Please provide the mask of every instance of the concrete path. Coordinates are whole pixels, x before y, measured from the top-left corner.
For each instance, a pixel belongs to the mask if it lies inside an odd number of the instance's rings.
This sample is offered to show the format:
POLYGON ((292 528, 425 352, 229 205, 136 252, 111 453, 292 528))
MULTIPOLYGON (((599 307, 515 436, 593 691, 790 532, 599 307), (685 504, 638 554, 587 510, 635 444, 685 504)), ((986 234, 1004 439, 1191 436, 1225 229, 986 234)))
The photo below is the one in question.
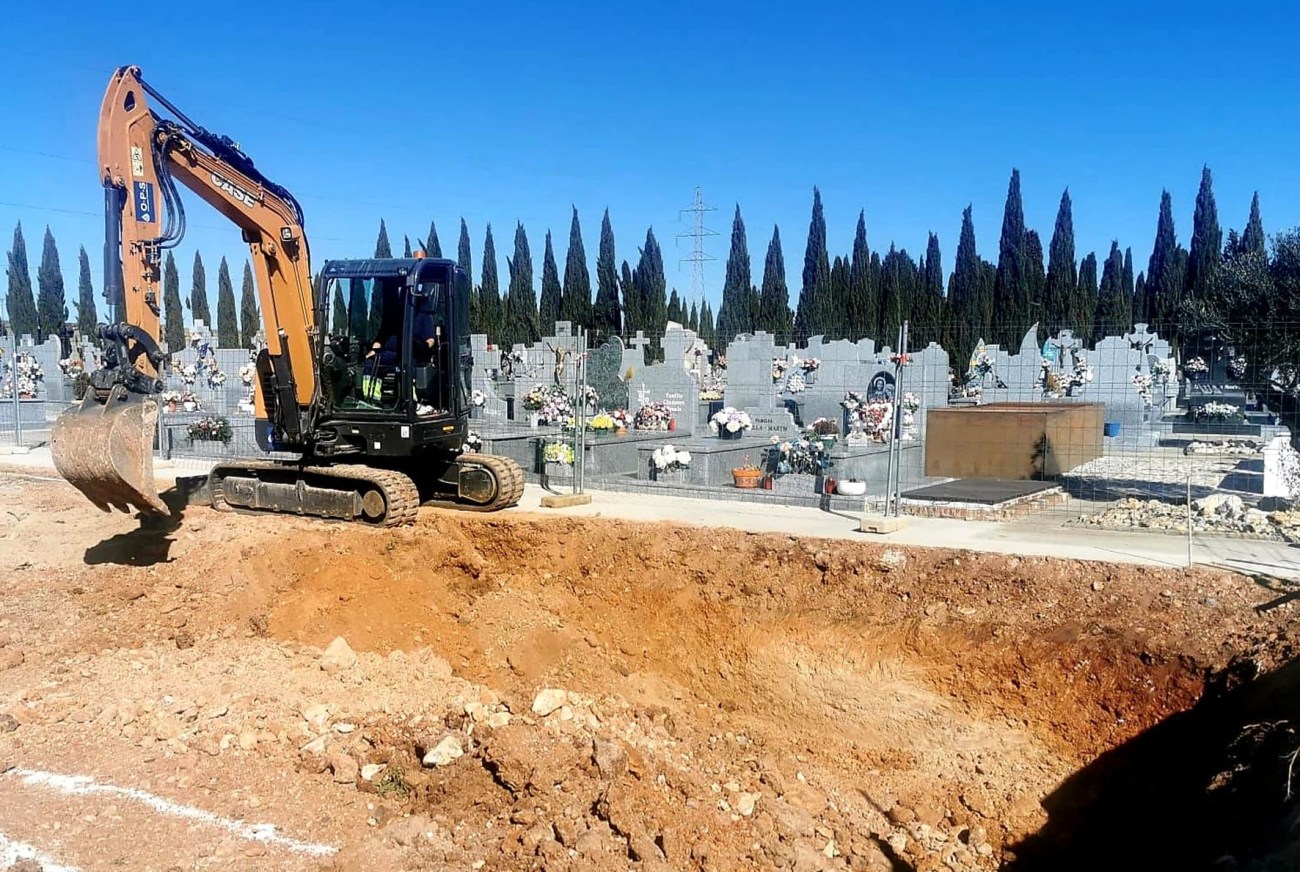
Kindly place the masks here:
MULTIPOLYGON (((1187 537, 1153 532, 1119 532, 1068 524, 1060 513, 1048 513, 1008 522, 992 522, 907 517, 903 529, 884 535, 858 532, 861 514, 826 511, 817 508, 689 498, 630 492, 591 491, 592 504, 561 509, 541 508, 541 497, 547 492, 537 485, 528 485, 517 511, 648 521, 666 521, 705 526, 723 526, 751 531, 863 541, 904 546, 941 547, 990 552, 1173 567, 1189 565, 1189 545, 1187 537)), ((1197 535, 1190 546, 1194 563, 1213 565, 1246 573, 1300 580, 1300 549, 1284 543, 1197 535)), ((47 446, 24 454, 0 455, 0 469, 48 478, 56 476, 47 446)), ((178 475, 203 475, 212 465, 208 460, 159 461, 154 469, 161 485, 178 475)))

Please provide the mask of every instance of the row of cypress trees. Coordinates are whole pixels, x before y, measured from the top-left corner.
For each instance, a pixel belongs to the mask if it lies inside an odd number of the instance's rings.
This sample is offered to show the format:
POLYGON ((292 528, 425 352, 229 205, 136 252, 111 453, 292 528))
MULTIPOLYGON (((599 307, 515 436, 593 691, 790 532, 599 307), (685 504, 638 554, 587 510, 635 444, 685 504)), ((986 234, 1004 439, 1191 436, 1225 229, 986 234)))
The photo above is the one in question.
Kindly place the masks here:
MULTIPOLYGON (((650 227, 633 263, 616 260, 614 234, 607 208, 601 222, 594 293, 577 210, 573 208, 564 271, 560 273, 550 231, 544 237, 539 296, 535 293, 533 256, 524 226, 516 224, 505 292, 501 288, 493 228, 486 226, 479 279, 471 294, 471 327, 502 346, 534 342, 558 319, 585 326, 596 340, 614 335, 659 334, 668 320, 686 324, 715 346, 741 333, 766 330, 782 343, 822 335, 830 339, 871 337, 891 345, 904 319, 910 321, 913 348, 937 341, 962 360, 979 338, 1015 347, 1034 322, 1045 335, 1068 328, 1087 341, 1122 332, 1144 321, 1175 341, 1183 330, 1184 312, 1214 289, 1224 257, 1241 251, 1268 256, 1257 193, 1243 232, 1231 231, 1225 245, 1217 214, 1210 169, 1205 167, 1196 201, 1189 249, 1178 244, 1169 191, 1162 192, 1154 246, 1145 271, 1135 274, 1132 251, 1114 240, 1103 261, 1094 252, 1077 258, 1070 191, 1063 192, 1047 252, 1037 231, 1025 226, 1019 171, 1011 173, 995 265, 976 251, 972 207, 964 209, 953 270, 945 274, 938 235, 931 232, 918 258, 892 243, 884 254, 868 246, 865 213, 860 210, 850 253, 830 258, 821 192, 815 187, 798 295, 792 309, 780 229, 773 227, 759 283, 754 283, 744 218, 736 205, 721 301, 716 317, 708 301, 687 301, 667 286, 662 249, 650 227)), ((15 331, 43 338, 59 331, 68 318, 58 250, 47 226, 34 296, 21 224, 17 225, 8 259, 8 307, 15 331)), ((260 324, 251 266, 246 261, 238 309, 225 258, 219 266, 216 327, 221 346, 249 345, 260 324)), ((170 348, 184 345, 184 311, 211 325, 202 257, 196 251, 188 300, 181 301, 177 265, 169 252, 163 265, 164 333, 170 348)), ((85 247, 80 250, 76 322, 85 335, 98 320, 85 247)), ((463 218, 455 256, 467 275, 473 275, 470 235, 463 218)), ((418 244, 431 256, 443 256, 435 224, 418 244)), ((385 222, 381 220, 374 256, 393 256, 385 222)), ((340 291, 333 301, 335 327, 347 311, 340 291)), ((413 251, 407 236, 403 254, 413 251)))

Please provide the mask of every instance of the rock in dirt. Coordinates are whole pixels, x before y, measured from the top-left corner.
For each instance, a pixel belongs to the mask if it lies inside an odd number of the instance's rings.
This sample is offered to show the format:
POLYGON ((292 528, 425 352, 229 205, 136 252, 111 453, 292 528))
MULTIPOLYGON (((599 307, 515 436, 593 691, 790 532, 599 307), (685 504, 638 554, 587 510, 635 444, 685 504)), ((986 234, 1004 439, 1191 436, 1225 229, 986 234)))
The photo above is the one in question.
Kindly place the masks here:
POLYGON ((8 867, 8 872, 43 872, 44 868, 40 862, 30 858, 24 858, 18 860, 8 867))
POLYGON ((360 768, 360 776, 365 782, 370 782, 386 768, 386 764, 372 763, 364 765, 360 768))
POLYGON ((307 707, 302 711, 302 715, 305 720, 315 731, 323 731, 329 720, 329 707, 324 704, 314 704, 307 707))
POLYGON ((19 722, 10 714, 4 713, 0 715, 0 733, 10 733, 15 731, 19 726, 19 722))
POLYGON ((622 775, 627 770, 627 755, 623 747, 617 742, 605 739, 598 736, 593 738, 593 749, 592 758, 603 778, 612 780, 622 775))
POLYGON ((752 815, 758 802, 762 794, 750 792, 742 792, 737 795, 734 807, 738 814, 747 817, 752 815))
POLYGON ((22 664, 25 658, 22 650, 11 648, 0 649, 0 671, 2 671, 16 667, 22 664))
POLYGON ((449 765, 464 754, 460 741, 454 736, 445 736, 436 746, 426 752, 422 759, 422 765, 429 767, 439 767, 449 765))
POLYGON ((532 708, 533 713, 539 716, 544 717, 565 705, 568 700, 568 695, 563 689, 553 688, 545 688, 538 693, 533 701, 532 708))
POLYGON ((340 751, 334 751, 328 755, 328 764, 333 773, 333 779, 336 783, 347 784, 355 783, 359 774, 357 762, 349 755, 340 751))
POLYGON ((343 637, 336 637, 325 650, 319 662, 320 667, 328 674, 332 674, 350 669, 357 664, 357 656, 343 637))

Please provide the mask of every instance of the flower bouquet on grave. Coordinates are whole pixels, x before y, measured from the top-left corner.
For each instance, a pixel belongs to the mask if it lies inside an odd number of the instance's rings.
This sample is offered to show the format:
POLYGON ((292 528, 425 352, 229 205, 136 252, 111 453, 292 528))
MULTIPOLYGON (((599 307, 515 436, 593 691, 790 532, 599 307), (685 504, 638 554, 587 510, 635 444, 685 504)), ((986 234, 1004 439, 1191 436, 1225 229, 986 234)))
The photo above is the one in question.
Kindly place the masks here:
POLYGON ((712 416, 709 421, 710 428, 720 439, 739 439, 744 433, 752 427, 752 420, 746 412, 732 407, 726 407, 712 416))
POLYGON ((1196 356, 1184 362, 1183 367, 1183 371, 1185 376, 1188 380, 1197 381, 1203 378, 1209 371, 1209 367, 1202 357, 1196 356))
POLYGON ((819 474, 830 467, 831 461, 822 443, 818 440, 803 439, 784 441, 779 441, 776 437, 772 437, 773 446, 769 451, 769 466, 773 466, 778 475, 793 474, 819 474))
POLYGON ((863 420, 866 431, 875 442, 888 442, 891 438, 893 426, 893 404, 886 401, 877 400, 869 403, 865 408, 863 420))
POLYGON ((801 393, 806 389, 807 383, 805 377, 799 372, 793 372, 786 379, 785 389, 788 393, 795 394, 801 393))
POLYGON ((736 488, 743 489, 757 489, 763 477, 763 470, 751 462, 747 455, 742 464, 732 469, 733 483, 736 488))
POLYGON ((1212 401, 1192 408, 1190 412, 1193 422, 1204 423, 1240 423, 1246 419, 1239 406, 1226 403, 1212 401))
POLYGON ((543 458, 545 463, 572 466, 575 458, 573 447, 565 442, 547 442, 543 450, 543 458))
POLYGON ((226 382, 227 378, 226 374, 214 366, 207 369, 207 383, 210 388, 215 389, 221 387, 226 382))
POLYGON ((615 434, 619 436, 625 436, 632 425, 632 419, 628 412, 624 409, 619 409, 608 413, 610 418, 614 421, 615 427, 615 434))
POLYGON ((477 431, 469 430, 466 434, 465 441, 460 449, 460 453, 477 453, 481 451, 483 443, 480 435, 477 431))
POLYGON ((1136 392, 1143 403, 1144 407, 1149 408, 1153 406, 1153 395, 1152 391, 1153 377, 1147 374, 1138 373, 1133 376, 1132 381, 1136 392))
POLYGON ((78 375, 84 372, 84 362, 79 358, 66 358, 58 361, 59 368, 64 375, 70 378, 74 378, 78 375))
POLYGON ((613 434, 619 426, 611 414, 602 412, 595 415, 588 420, 588 428, 598 436, 608 436, 613 434))
POLYGON ((1245 378, 1247 374, 1248 366, 1247 359, 1243 356, 1235 356, 1228 361, 1226 369, 1228 377, 1235 381, 1239 381, 1245 378))
POLYGON ((636 429, 641 430, 668 430, 673 429, 673 422, 672 411, 666 403, 661 401, 655 401, 643 405, 636 414, 633 422, 636 429))
POLYGON ((651 472, 654 479, 659 480, 662 475, 689 468, 691 461, 691 454, 687 451, 678 449, 671 445, 665 445, 655 449, 651 456, 651 472))
POLYGON ((226 418, 219 416, 208 416, 187 426, 187 435, 190 441, 213 441, 228 444, 232 438, 232 429, 226 418))
POLYGON ((780 383, 785 378, 788 365, 786 360, 782 359, 773 360, 771 372, 773 384, 780 383))
POLYGON ((1087 359, 1082 353, 1076 352, 1073 368, 1066 380, 1067 396, 1074 396, 1076 390, 1093 381, 1094 373, 1087 359))

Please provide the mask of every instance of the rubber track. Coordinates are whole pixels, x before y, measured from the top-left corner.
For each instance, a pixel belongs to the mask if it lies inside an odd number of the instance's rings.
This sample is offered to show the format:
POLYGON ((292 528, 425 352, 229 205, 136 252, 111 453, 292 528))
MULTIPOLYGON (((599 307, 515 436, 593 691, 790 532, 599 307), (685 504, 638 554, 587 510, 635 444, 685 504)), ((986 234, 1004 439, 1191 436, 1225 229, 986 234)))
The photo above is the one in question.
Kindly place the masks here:
MULTIPOLYGON (((414 522, 420 503, 418 490, 410 477, 402 473, 358 464, 339 464, 341 465, 304 467, 301 472, 352 482, 363 481, 375 485, 384 495, 387 511, 381 522, 355 521, 377 527, 396 527, 414 522)), ((242 470, 254 472, 266 470, 284 473, 299 470, 291 465, 255 461, 251 462, 222 464, 216 469, 234 471, 242 470)), ((210 477, 213 507, 224 510, 236 510, 225 501, 218 479, 210 477)), ((317 517, 309 514, 284 513, 305 517, 317 517)))
POLYGON ((524 475, 521 467, 512 459, 495 455, 463 454, 457 458, 457 463, 471 463, 487 468, 497 482, 497 494, 492 502, 481 505, 467 503, 452 499, 433 499, 425 501, 424 505, 453 509, 463 511, 486 512, 496 511, 516 505, 522 497, 524 486, 524 475))

